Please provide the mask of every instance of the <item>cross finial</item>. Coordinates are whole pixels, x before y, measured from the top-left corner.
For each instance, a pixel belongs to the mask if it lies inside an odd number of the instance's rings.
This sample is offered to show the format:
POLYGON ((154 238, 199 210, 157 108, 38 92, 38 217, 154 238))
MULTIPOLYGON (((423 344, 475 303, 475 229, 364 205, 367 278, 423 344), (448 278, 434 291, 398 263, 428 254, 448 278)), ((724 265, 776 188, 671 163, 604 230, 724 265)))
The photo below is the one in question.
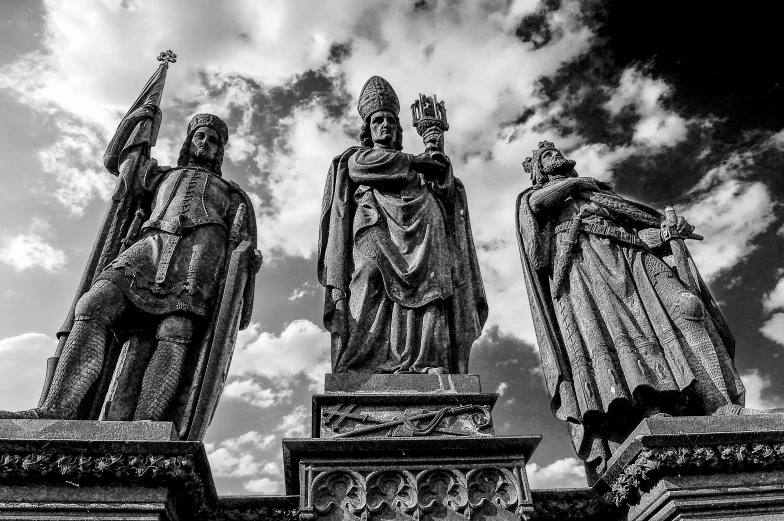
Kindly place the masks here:
POLYGON ((170 63, 176 63, 177 55, 171 50, 166 50, 165 52, 161 52, 158 57, 157 60, 161 62, 170 63))

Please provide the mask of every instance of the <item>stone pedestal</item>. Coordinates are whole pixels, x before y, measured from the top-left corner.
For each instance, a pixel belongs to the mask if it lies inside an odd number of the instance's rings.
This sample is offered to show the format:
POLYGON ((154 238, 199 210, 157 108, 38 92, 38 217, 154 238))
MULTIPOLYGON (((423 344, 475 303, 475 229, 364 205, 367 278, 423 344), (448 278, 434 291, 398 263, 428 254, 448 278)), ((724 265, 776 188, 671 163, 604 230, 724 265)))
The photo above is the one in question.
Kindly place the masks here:
POLYGON ((784 416, 650 418, 643 421, 614 455, 596 489, 609 488, 619 508, 629 508, 626 517, 629 521, 707 520, 736 521, 740 520, 769 521, 784 519, 784 416))
POLYGON ((476 375, 327 375, 325 394, 315 396, 313 402, 313 439, 288 439, 283 441, 287 494, 300 495, 300 520, 436 520, 526 520, 534 508, 524 466, 539 442, 540 436, 494 436, 491 411, 498 395, 482 392, 476 375))
POLYGON ((202 443, 172 441, 173 425, 167 422, 113 422, 26 420, 0 420, 0 519, 57 520, 128 520, 171 521, 203 519, 218 500, 202 443))

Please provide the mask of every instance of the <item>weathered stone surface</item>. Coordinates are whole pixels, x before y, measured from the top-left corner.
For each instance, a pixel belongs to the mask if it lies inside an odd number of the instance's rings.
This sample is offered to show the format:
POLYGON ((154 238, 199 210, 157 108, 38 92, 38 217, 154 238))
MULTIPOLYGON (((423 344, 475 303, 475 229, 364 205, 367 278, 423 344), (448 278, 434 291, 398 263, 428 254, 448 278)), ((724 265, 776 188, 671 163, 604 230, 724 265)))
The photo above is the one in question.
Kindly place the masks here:
POLYGON ((361 394, 333 393, 313 396, 312 434, 314 438, 370 436, 377 437, 404 436, 484 436, 494 434, 491 413, 497 397, 495 393, 462 394, 442 393, 361 394))
POLYGON ((621 521, 625 520, 627 509, 618 507, 613 503, 611 493, 600 493, 588 488, 580 489, 532 489, 532 495, 534 510, 530 517, 530 521, 570 521, 574 520, 587 521, 621 521))
POLYGON ((17 439, 0 441, 0 519, 22 519, 123 520, 130 519, 164 521, 184 519, 204 520, 217 504, 217 497, 203 446, 200 442, 17 439))
POLYGON ((447 444, 442 439, 424 438, 350 439, 287 439, 283 441, 287 494, 300 494, 300 519, 321 519, 340 520, 367 519, 430 520, 446 518, 456 520, 519 520, 533 511, 531 495, 525 472, 525 464, 541 438, 537 436, 451 438, 447 444))
POLYGON ((177 439, 173 424, 169 422, 135 422, 71 420, 0 420, 0 440, 9 439, 48 440, 105 440, 124 441, 164 441, 177 439))
POLYGON ((220 396, 238 331, 248 326, 253 302, 255 274, 262 260, 256 248, 256 219, 249 196, 236 184, 222 178, 221 166, 230 131, 222 119, 210 114, 198 114, 189 122, 176 167, 163 167, 150 155, 162 121, 160 103, 168 67, 177 57, 170 51, 159 55, 160 66, 119 125, 104 154, 104 165, 117 179, 117 186, 88 260, 69 313, 59 333, 58 349, 48 362, 47 375, 38 408, 26 411, 0 411, 0 418, 107 420, 173 420, 179 439, 202 440, 220 396))
POLYGON ((663 413, 676 416, 742 413, 743 384, 733 362, 736 341, 686 247, 683 239, 700 239, 693 227, 669 207, 663 213, 619 196, 608 183, 577 175, 575 161, 565 158, 553 143, 543 140, 524 164, 533 185, 518 196, 516 214, 521 261, 546 382, 556 417, 579 423, 570 429, 578 457, 585 461, 589 484, 605 472, 618 440, 625 439, 641 419, 663 413))
POLYGON ((217 505, 210 515, 210 521, 299 521, 299 496, 221 496, 217 505))
POLYGON ((414 155, 402 152, 403 130, 399 117, 400 102, 390 83, 376 75, 368 80, 359 96, 358 108, 362 121, 358 146, 350 147, 334 159, 327 175, 320 221, 318 256, 318 279, 325 288, 324 324, 332 337, 332 369, 334 373, 467 373, 470 348, 480 334, 487 316, 487 302, 473 242, 465 186, 454 176, 452 165, 444 151, 443 133, 448 127, 444 105, 433 98, 420 96, 415 123, 425 142, 426 152, 414 155))
POLYGON ((739 519, 767 520, 784 518, 784 417, 771 415, 736 417, 707 417, 649 418, 642 422, 615 454, 608 469, 597 486, 598 490, 610 490, 616 505, 630 505, 628 520, 711 519, 739 519))
POLYGON ((394 394, 417 393, 481 393, 479 376, 466 374, 393 374, 349 373, 325 374, 325 393, 390 393, 394 394))

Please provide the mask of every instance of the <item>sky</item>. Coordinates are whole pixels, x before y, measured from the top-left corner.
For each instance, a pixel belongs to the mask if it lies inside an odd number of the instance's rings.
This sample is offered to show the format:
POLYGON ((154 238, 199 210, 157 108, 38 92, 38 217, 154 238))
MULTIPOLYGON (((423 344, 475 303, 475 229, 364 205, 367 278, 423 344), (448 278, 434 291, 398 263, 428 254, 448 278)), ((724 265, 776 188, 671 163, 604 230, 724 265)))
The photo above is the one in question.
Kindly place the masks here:
POLYGON ((179 58, 170 68, 163 96, 163 124, 153 155, 162 164, 174 164, 191 115, 206 111, 224 118, 231 132, 222 172, 251 194, 259 226, 259 247, 266 258, 256 281, 256 297, 251 326, 240 333, 225 391, 205 441, 220 494, 283 494, 281 439, 309 436, 310 396, 321 391, 329 363, 329 337, 322 325, 323 291, 316 279, 317 222, 330 159, 357 142, 361 122, 355 107, 363 83, 374 74, 389 80, 400 98, 405 152, 424 151, 407 108, 421 92, 446 101, 451 126, 444 139, 455 173, 466 186, 475 243, 490 307, 489 321, 472 351, 469 372, 480 375, 483 390, 500 394, 493 416, 497 434, 544 436, 527 469, 533 488, 585 487, 585 476, 562 424, 552 416, 541 370, 515 237, 515 196, 531 184, 520 163, 545 139, 555 142, 583 175, 612 183, 618 193, 659 209, 671 203, 707 239, 688 245, 737 339, 736 364, 747 387, 747 407, 784 407, 784 117, 783 74, 777 60, 776 19, 752 1, 729 11, 703 1, 642 3, 611 0, 334 1, 278 0, 0 0, 0 351, 0 409, 24 409, 36 406, 47 359, 56 348, 55 334, 66 316, 115 180, 102 166, 102 155, 118 123, 157 66, 157 53, 172 48, 179 58))

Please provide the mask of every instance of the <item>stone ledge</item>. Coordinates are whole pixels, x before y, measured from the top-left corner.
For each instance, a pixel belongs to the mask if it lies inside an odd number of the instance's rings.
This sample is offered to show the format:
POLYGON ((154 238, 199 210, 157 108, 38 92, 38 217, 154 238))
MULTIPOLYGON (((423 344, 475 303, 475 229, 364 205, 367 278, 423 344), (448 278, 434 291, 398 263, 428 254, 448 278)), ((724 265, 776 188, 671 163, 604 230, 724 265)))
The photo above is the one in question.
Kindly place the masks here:
POLYGON ((54 512, 69 511, 74 519, 93 519, 100 510, 108 513, 106 519, 125 519, 137 512, 144 519, 205 519, 218 500, 203 444, 199 442, 143 441, 114 441, 17 439, 0 441, 0 515, 28 516, 43 508, 54 512))
POLYGON ((325 374, 325 393, 330 394, 335 392, 356 394, 371 393, 401 394, 416 393, 441 394, 470 393, 481 393, 479 375, 457 374, 376 374, 344 373, 342 374, 325 374))
MULTIPOLYGON (((735 475, 741 480, 740 474, 784 469, 784 418, 772 416, 749 416, 745 417, 703 417, 655 418, 644 420, 617 451, 609 463, 608 469, 596 486, 598 491, 611 490, 613 501, 618 505, 639 503, 640 495, 651 489, 661 477, 676 475, 735 475)), ((724 486, 731 486, 728 479, 724 486)))
POLYGON ((145 441, 172 441, 178 439, 172 422, 110 421, 21 419, 15 420, 0 420, 0 440, 19 439, 32 440, 36 439, 45 440, 145 441))

